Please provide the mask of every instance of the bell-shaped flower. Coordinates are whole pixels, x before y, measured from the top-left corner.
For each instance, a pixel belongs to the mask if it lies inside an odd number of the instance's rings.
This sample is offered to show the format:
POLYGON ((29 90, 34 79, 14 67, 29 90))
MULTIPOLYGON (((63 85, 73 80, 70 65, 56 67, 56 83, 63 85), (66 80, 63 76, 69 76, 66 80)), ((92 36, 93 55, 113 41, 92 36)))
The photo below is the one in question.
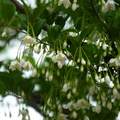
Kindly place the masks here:
POLYGON ((69 111, 73 111, 71 110, 76 109, 76 103, 72 103, 74 102, 73 101, 69 102, 66 106, 69 110, 69 111))
POLYGON ((24 63, 22 67, 26 70, 28 70, 33 69, 33 68, 32 64, 28 61, 24 63))
POLYGON ((101 111, 101 105, 97 104, 96 106, 92 108, 93 112, 100 113, 101 111))
POLYGON ((115 2, 113 1, 115 0, 109 0, 103 5, 102 10, 102 12, 105 13, 110 9, 113 10, 115 10, 115 4, 118 5, 120 5, 115 2))
POLYGON ((34 44, 36 41, 37 40, 33 38, 29 35, 26 35, 23 39, 23 44, 24 44, 28 47, 30 46, 28 45, 34 44))
POLYGON ((16 59, 14 62, 13 60, 10 64, 9 69, 13 70, 11 71, 17 70, 21 71, 21 65, 16 59))
POLYGON ((60 113, 62 114, 59 114, 57 120, 67 120, 68 115, 64 114, 60 113))
POLYGON ((57 56, 53 56, 52 60, 53 60, 55 64, 57 62, 58 63, 58 67, 61 69, 65 63, 65 62, 67 59, 67 58, 63 53, 59 53, 57 56))
POLYGON ((70 1, 68 0, 59 0, 58 5, 59 7, 62 3, 66 9, 71 5, 70 1))
POLYGON ((77 110, 82 109, 89 108, 90 106, 90 104, 88 103, 89 102, 84 99, 81 99, 77 101, 77 110))
POLYGON ((66 92, 71 88, 69 83, 65 83, 63 86, 62 91, 65 92, 66 92))
POLYGON ((120 61, 119 60, 115 58, 111 58, 109 61, 109 65, 112 66, 116 67, 120 67, 120 61))

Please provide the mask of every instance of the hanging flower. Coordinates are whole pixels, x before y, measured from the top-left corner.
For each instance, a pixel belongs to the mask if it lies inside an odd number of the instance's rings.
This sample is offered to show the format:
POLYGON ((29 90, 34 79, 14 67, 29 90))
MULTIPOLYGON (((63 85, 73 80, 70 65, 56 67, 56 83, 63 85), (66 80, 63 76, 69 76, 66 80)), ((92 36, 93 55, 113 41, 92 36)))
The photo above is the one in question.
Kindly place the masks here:
POLYGON ((30 45, 36 42, 36 39, 32 38, 30 35, 26 35, 24 39, 23 37, 23 44, 25 44, 28 48, 29 46, 30 45))
POLYGON ((72 10, 75 11, 77 7, 76 3, 73 3, 72 6, 72 10))
POLYGON ((68 115, 62 114, 63 113, 59 114, 58 118, 56 119, 59 120, 67 120, 68 115))
POLYGON ((28 61, 24 63, 22 67, 26 70, 28 70, 33 69, 33 68, 32 64, 28 61))
POLYGON ((16 59, 14 62, 13 60, 10 64, 9 69, 13 70, 11 71, 17 70, 21 71, 21 65, 16 59))
POLYGON ((82 109, 89 108, 90 106, 88 102, 88 101, 85 100, 85 99, 81 99, 77 101, 77 110, 82 109))
POLYGON ((65 62, 67 59, 67 58, 63 53, 59 53, 57 56, 53 56, 52 61, 53 59, 54 63, 58 62, 58 67, 61 69, 65 63, 65 62))
POLYGON ((69 83, 65 83, 63 86, 62 91, 65 92, 66 92, 71 88, 69 83))
POLYGON ((102 12, 105 13, 110 9, 113 10, 115 10, 115 4, 118 5, 120 4, 118 4, 112 0, 108 0, 105 4, 105 1, 102 8, 102 12))
POLYGON ((68 111, 71 111, 76 108, 76 103, 73 103, 72 101, 70 102, 65 106, 70 110, 68 111))
POLYGON ((59 7, 62 3, 66 9, 71 5, 70 1, 68 0, 59 0, 58 5, 59 7))
POLYGON ((115 58, 111 58, 109 61, 110 66, 119 67, 120 67, 120 61, 119 60, 115 58))
POLYGON ((93 106, 93 110, 92 108, 93 112, 100 113, 101 111, 101 106, 97 104, 94 108, 93 106))

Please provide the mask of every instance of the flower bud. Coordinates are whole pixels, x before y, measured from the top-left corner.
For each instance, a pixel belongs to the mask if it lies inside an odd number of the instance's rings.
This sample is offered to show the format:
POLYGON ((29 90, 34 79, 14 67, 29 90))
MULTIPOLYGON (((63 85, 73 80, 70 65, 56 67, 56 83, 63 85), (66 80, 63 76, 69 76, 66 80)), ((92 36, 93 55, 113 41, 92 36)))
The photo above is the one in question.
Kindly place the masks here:
POLYGON ((112 108, 112 103, 110 102, 107 103, 107 107, 110 111, 112 108))
POLYGON ((71 93, 69 92, 67 96, 68 99, 72 98, 71 97, 71 93))
POLYGON ((49 81, 52 81, 53 79, 53 75, 50 75, 49 77, 49 81))
POLYGON ((63 44, 63 49, 66 49, 67 45, 67 44, 66 40, 63 44))
POLYGON ((113 90, 113 95, 116 96, 117 96, 118 91, 117 90, 115 87, 113 90))
POLYGON ((6 37, 7 34, 6 33, 8 32, 4 31, 2 34, 2 37, 6 37))
POLYGON ((32 74, 33 78, 34 77, 37 75, 37 70, 35 69, 33 69, 32 74))
POLYGON ((77 7, 76 3, 73 3, 72 6, 72 10, 75 11, 77 7))
POLYGON ((84 65, 86 64, 86 62, 82 57, 81 64, 84 65))
POLYGON ((73 111, 72 116, 75 120, 77 118, 77 114, 76 111, 73 111))

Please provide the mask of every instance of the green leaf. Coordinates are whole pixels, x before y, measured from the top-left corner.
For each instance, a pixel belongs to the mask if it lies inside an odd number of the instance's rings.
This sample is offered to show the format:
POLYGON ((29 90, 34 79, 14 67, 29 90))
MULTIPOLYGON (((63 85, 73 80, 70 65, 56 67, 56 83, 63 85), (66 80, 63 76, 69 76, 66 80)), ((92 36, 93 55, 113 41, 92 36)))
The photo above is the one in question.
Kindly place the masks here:
POLYGON ((37 19, 46 8, 47 7, 49 6, 51 2, 48 3, 43 5, 42 5, 38 7, 33 10, 32 21, 33 24, 35 21, 36 19, 37 21, 37 19))
POLYGON ((33 28, 36 36, 38 36, 41 31, 41 30, 46 23, 46 19, 42 19, 38 21, 34 24, 33 28))
POLYGON ((6 0, 5 1, 1 1, 0 4, 0 11, 1 17, 3 17, 6 22, 10 22, 13 17, 14 17, 16 10, 16 9, 13 3, 9 1, 10 2, 6 2, 6 0))
POLYGON ((94 26, 95 25, 92 25, 88 27, 83 30, 80 35, 80 41, 86 38, 87 35, 93 30, 94 26))

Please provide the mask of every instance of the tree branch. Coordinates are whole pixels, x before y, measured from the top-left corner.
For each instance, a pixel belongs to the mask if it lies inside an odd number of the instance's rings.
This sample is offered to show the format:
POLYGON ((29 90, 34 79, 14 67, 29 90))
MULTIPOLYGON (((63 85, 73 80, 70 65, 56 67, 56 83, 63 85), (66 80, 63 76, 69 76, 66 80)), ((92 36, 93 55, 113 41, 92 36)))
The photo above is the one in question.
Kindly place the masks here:
MULTIPOLYGON (((26 14, 26 12, 23 6, 22 7, 22 3, 21 5, 17 0, 10 0, 13 4, 14 2, 15 7, 16 5, 17 10, 21 12, 22 14, 26 14)), ((43 30, 47 31, 49 26, 48 24, 45 24, 43 28, 43 30)), ((41 18, 37 18, 36 21, 42 20, 41 19, 41 18)))
POLYGON ((108 26, 101 17, 98 13, 94 6, 94 2, 95 1, 91 0, 90 4, 92 8, 96 15, 97 19, 99 19, 103 24, 103 25, 107 31, 110 36, 110 30, 108 26))

